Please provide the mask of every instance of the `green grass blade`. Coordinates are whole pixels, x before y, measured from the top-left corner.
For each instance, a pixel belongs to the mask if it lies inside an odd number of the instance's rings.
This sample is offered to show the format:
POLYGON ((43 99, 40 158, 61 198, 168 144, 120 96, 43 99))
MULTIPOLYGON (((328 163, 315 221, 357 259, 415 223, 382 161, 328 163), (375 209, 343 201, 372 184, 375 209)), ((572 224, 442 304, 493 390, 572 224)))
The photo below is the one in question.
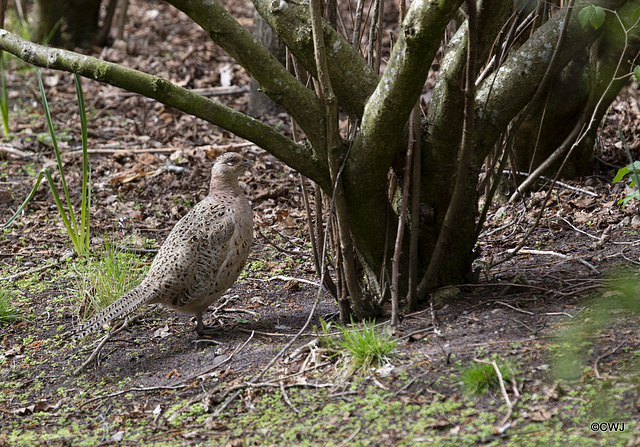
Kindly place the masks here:
POLYGON ((3 128, 3 133, 6 138, 9 134, 9 123, 8 100, 8 95, 6 85, 6 81, 4 61, 4 52, 0 51, 0 84, 1 91, 0 108, 0 112, 2 116, 3 128))
POLYGON ((81 209, 80 232, 80 240, 85 244, 87 249, 89 248, 88 242, 89 240, 89 227, 90 209, 87 209, 88 196, 90 193, 89 171, 90 169, 88 159, 88 149, 87 124, 85 106, 81 84, 78 75, 74 73, 74 81, 78 100, 79 114, 81 122, 82 149, 83 153, 82 158, 82 194, 81 209))
POLYGON ((20 206, 13 216, 6 222, 2 228, 4 229, 10 226, 13 221, 17 218, 34 196, 39 185, 43 177, 43 171, 41 171, 38 176, 35 184, 30 193, 25 200, 20 206))
POLYGON ((11 301, 16 294, 5 289, 0 289, 0 326, 11 323, 13 320, 23 319, 23 317, 18 309, 12 305, 11 301))
MULTIPOLYGON (((84 222, 85 228, 85 241, 84 243, 88 253, 89 250, 90 242, 90 220, 89 215, 90 217, 91 197, 91 190, 90 185, 87 191, 87 199, 86 204, 87 218, 85 224, 84 222)), ((89 166, 88 179, 88 184, 91 185, 91 172, 89 166)))
POLYGON ((46 177, 48 182, 55 202, 59 212, 63 220, 64 225, 70 238, 72 241, 74 248, 78 254, 83 254, 84 250, 78 240, 77 232, 74 232, 64 209, 54 182, 50 172, 48 169, 42 169, 46 177))
MULTIPOLYGON (((64 193, 68 208, 70 219, 72 223, 74 234, 78 234, 76 222, 64 174, 62 164, 60 153, 55 135, 53 124, 44 88, 41 74, 38 68, 36 68, 37 77, 38 77, 40 91, 48 127, 50 133, 60 175, 64 193)), ((64 215, 63 219, 66 219, 66 214, 62 210, 60 215, 64 215)))
POLYGON ((63 20, 61 17, 54 25, 49 33, 43 37, 42 41, 42 45, 47 46, 49 45, 49 43, 53 38, 58 29, 62 24, 63 20))

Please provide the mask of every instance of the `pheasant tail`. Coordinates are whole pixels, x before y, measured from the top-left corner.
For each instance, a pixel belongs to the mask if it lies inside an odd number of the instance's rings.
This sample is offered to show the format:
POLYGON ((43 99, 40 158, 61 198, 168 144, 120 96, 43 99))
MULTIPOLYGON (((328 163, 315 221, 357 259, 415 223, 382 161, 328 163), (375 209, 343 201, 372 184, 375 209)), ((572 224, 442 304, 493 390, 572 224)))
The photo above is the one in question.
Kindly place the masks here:
POLYGON ((149 303, 155 296, 157 291, 149 288, 145 281, 143 283, 123 296, 100 312, 81 324, 71 332, 71 339, 75 340, 83 338, 112 320, 128 315, 136 310, 143 305, 149 303))

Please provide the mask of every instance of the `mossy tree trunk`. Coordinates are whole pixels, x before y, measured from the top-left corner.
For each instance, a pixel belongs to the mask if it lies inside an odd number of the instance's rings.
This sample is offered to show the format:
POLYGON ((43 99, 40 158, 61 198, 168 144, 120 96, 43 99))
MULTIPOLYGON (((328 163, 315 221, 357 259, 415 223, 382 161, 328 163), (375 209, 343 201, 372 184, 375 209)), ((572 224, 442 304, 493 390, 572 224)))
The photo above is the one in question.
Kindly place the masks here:
MULTIPOLYGON (((604 115, 622 87, 629 82, 627 74, 633 70, 633 64, 637 62, 640 34, 637 30, 631 29, 626 35, 617 20, 608 22, 603 27, 603 31, 594 43, 577 54, 575 58, 562 70, 551 85, 536 103, 531 115, 518 130, 514 147, 516 166, 519 171, 530 172, 537 167, 553 153, 561 142, 569 136, 575 123, 585 123, 592 119, 596 123, 600 123, 604 115)), ((598 126, 594 125, 589 130, 584 139, 572 152, 569 160, 560 175, 570 178, 586 175, 592 172, 593 152, 598 126)), ((628 27, 636 21, 640 2, 629 2, 619 9, 620 20, 628 27)), ((552 174, 556 172, 561 163, 557 161, 547 171, 552 174)))
POLYGON ((103 45, 106 39, 108 30, 115 10, 116 0, 109 0, 107 15, 102 26, 99 22, 102 0, 35 0, 33 19, 35 26, 34 40, 41 42, 45 41, 52 45, 72 48, 76 47, 89 48, 94 45, 103 45))
MULTIPOLYGON (((252 33, 284 66, 286 63, 286 47, 276 34, 258 13, 254 8, 252 33)), ((260 91, 260 85, 252 76, 250 79, 250 94, 247 112, 250 116, 257 117, 263 117, 274 116, 285 111, 280 106, 266 95, 260 91)))

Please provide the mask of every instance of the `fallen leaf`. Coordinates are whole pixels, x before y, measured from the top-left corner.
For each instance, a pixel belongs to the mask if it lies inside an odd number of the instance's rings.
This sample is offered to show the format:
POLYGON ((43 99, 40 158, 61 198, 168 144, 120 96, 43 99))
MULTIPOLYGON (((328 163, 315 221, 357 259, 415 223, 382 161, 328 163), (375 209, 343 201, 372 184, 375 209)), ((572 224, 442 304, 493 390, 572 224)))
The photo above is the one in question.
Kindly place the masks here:
POLYGON ((544 409, 539 409, 535 411, 532 414, 530 419, 536 422, 543 422, 548 420, 552 417, 553 413, 549 411, 544 409))
POLYGON ((112 435, 109 439, 110 442, 121 442, 124 436, 124 430, 121 430, 112 435))
POLYGON ((177 369, 173 369, 166 375, 166 379, 170 379, 175 376, 175 377, 179 377, 181 376, 177 369))
POLYGON ((158 329, 153 333, 152 337, 155 338, 165 338, 171 335, 170 330, 167 323, 163 328, 158 329))
POLYGON ((3 356, 7 357, 11 357, 20 354, 23 350, 24 346, 22 345, 15 345, 14 347, 8 350, 3 353, 3 356))
POLYGON ((34 404, 14 410, 13 409, 13 413, 19 415, 25 415, 42 412, 49 412, 54 410, 58 408, 59 404, 56 404, 45 401, 40 401, 34 404))

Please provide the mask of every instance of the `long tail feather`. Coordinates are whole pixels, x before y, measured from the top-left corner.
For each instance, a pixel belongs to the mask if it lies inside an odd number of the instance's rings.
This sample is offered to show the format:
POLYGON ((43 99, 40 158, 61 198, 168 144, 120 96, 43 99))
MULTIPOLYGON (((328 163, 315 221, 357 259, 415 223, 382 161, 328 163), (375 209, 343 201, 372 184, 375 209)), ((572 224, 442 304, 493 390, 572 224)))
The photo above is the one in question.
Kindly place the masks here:
POLYGON ((128 315, 136 310, 143 305, 151 301, 155 295, 153 290, 150 290, 148 286, 143 282, 143 283, 123 296, 96 315, 84 322, 73 330, 70 335, 73 341, 83 338, 112 320, 128 315))

